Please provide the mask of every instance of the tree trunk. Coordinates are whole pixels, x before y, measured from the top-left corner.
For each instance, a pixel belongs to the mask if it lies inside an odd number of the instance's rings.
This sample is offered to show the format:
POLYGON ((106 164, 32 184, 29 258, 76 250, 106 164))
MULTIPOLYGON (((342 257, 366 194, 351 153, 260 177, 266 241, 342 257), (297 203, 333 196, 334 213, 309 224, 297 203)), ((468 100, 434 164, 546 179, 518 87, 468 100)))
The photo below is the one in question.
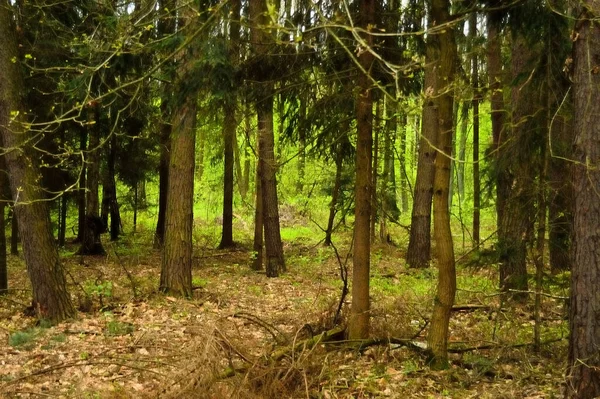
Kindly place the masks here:
POLYGON ((406 257, 407 264, 412 268, 428 268, 431 257, 431 211, 435 170, 435 163, 437 152, 432 144, 437 142, 438 128, 438 112, 434 94, 437 85, 438 73, 434 61, 439 58, 439 48, 429 40, 426 44, 426 55, 424 85, 425 98, 423 104, 421 134, 419 141, 419 150, 416 182, 415 180, 413 207, 412 211, 409 244, 406 257))
MULTIPOLYGON (((454 303, 456 288, 456 276, 452 234, 450 224, 449 201, 449 194, 453 128, 453 99, 452 87, 454 79, 454 67, 456 60, 456 46, 453 28, 446 28, 438 34, 428 34, 427 47, 440 48, 434 54, 433 62, 440 65, 434 66, 437 76, 441 79, 436 80, 434 91, 436 98, 435 102, 438 108, 439 128, 437 144, 442 153, 438 154, 435 161, 434 200, 434 236, 436 244, 437 261, 439 272, 437 290, 434 302, 434 308, 427 340, 431 358, 431 364, 433 368, 446 368, 448 364, 447 355, 447 348, 451 310, 454 303)), ((431 12, 431 26, 442 25, 450 22, 449 8, 450 4, 449 0, 433 0, 431 12)))
MULTIPOLYGON (((491 108, 491 117, 493 146, 496 160, 497 159, 500 146, 503 141, 503 135, 505 120, 505 113, 502 86, 503 79, 502 64, 501 41, 500 35, 501 31, 502 14, 497 11, 493 11, 488 14, 487 30, 488 28, 487 55, 489 86, 491 94, 490 102, 491 108)), ((496 173, 496 203, 497 223, 500 224, 504 210, 507 195, 506 191, 507 189, 506 178, 500 169, 496 173)))
MULTIPOLYGON (((479 155, 479 90, 478 58, 476 52, 472 52, 471 61, 471 83, 474 93, 472 101, 473 117, 473 216, 472 237, 474 246, 479 245, 480 239, 480 217, 481 197, 480 178, 479 155)), ((469 27, 469 34, 471 43, 474 43, 477 36, 477 13, 474 12, 470 18, 469 27)))
POLYGON ((375 114, 374 118, 375 128, 371 128, 372 132, 374 136, 373 141, 372 159, 371 204, 370 231, 371 243, 374 243, 376 238, 376 223, 378 215, 378 198, 377 193, 379 161, 379 134, 381 122, 381 110, 382 104, 380 99, 374 103, 375 109, 375 114))
MULTIPOLYGON (((500 262, 500 290, 510 293, 509 298, 521 301, 528 299, 528 294, 520 291, 528 291, 528 280, 526 264, 527 244, 532 238, 530 233, 533 227, 533 215, 535 215, 535 190, 531 188, 535 178, 534 168, 531 161, 531 136, 534 131, 533 121, 537 89, 528 79, 524 84, 514 85, 511 89, 511 129, 506 130, 505 139, 499 142, 497 170, 506 181, 504 211, 500 220, 498 231, 498 249, 500 262)), ((533 54, 521 33, 514 33, 512 39, 511 73, 516 82, 520 76, 531 74, 533 54)))
POLYGON ((468 133, 469 111, 470 105, 468 101, 463 101, 461 109, 461 125, 458 149, 458 158, 456 167, 457 187, 458 188, 459 204, 463 204, 465 193, 465 176, 466 146, 468 133))
MULTIPOLYGON (((87 168, 87 163, 83 161, 79 175, 79 189, 77 193, 78 209, 78 225, 77 242, 82 243, 85 229, 86 204, 87 168)), ((79 148, 82 154, 87 154, 87 139, 88 141, 87 129, 81 127, 79 131, 80 137, 79 136, 80 142, 79 148)))
POLYGON ((109 144, 106 149, 107 155, 107 168, 103 178, 103 187, 102 210, 101 216, 104 226, 108 227, 108 219, 110 214, 110 232, 111 240, 114 241, 118 239, 120 232, 121 221, 119 208, 117 198, 115 176, 116 146, 117 144, 115 134, 113 134, 109 144))
MULTIPOLYGON (((225 98, 223 107, 224 115, 223 129, 224 147, 224 195, 223 208, 222 237, 219 246, 220 249, 232 247, 234 245, 233 236, 233 207, 234 185, 234 146, 236 146, 236 138, 237 122, 236 118, 237 96, 234 90, 225 98)), ((239 55, 239 46, 240 28, 239 24, 241 1, 237 0, 231 3, 231 19, 229 23, 229 60, 232 65, 237 66, 239 55)))
POLYGON ((600 325, 600 296, 597 291, 600 284, 600 203, 598 199, 598 187, 600 187, 600 126, 597 122, 597 117, 600 113, 600 76, 597 72, 600 55, 600 27, 595 20, 600 13, 600 3, 592 0, 581 0, 579 10, 573 14, 579 16, 574 33, 574 71, 573 76, 575 137, 573 171, 574 200, 574 246, 571 280, 570 323, 569 351, 566 390, 566 398, 594 398, 600 396, 600 325))
MULTIPOLYGON (((188 47, 182 51, 177 68, 174 86, 175 100, 172 115, 171 145, 168 182, 168 189, 165 219, 165 233, 163 246, 162 263, 159 290, 163 292, 188 297, 192 297, 192 243, 195 154, 195 140, 196 130, 198 87, 190 90, 189 83, 195 73, 194 68, 200 39, 196 38, 188 47)), ((190 6, 182 17, 186 25, 195 25, 199 18, 195 14, 195 10, 190 6)))
MULTIPOLYGON (((339 199, 339 195, 341 187, 343 164, 343 146, 338 143, 335 161, 336 167, 336 171, 334 185, 332 192, 332 198, 329 208, 329 214, 324 243, 325 246, 330 246, 332 243, 332 236, 337 206, 339 199)), ((346 128, 344 125, 344 138, 340 138, 340 141, 347 140, 346 132, 346 128)))
POLYGON ((233 236, 233 205, 234 165, 233 153, 234 137, 236 133, 235 98, 226 100, 227 104, 224 107, 223 137, 224 139, 224 176, 222 226, 222 234, 220 243, 218 246, 219 249, 229 248, 234 245, 233 236))
POLYGON ((13 206, 11 209, 11 249, 10 251, 11 255, 17 256, 19 253, 18 249, 18 245, 20 241, 18 225, 18 221, 13 206))
POLYGON ((3 147, 12 150, 7 152, 5 156, 16 216, 18 220, 19 232, 23 242, 23 249, 29 277, 32 283, 33 297, 33 307, 38 317, 57 322, 75 316, 76 312, 66 288, 66 283, 56 244, 52 232, 48 203, 42 200, 42 192, 37 183, 41 177, 31 148, 25 146, 29 143, 30 135, 27 130, 20 94, 24 92, 19 63, 12 62, 13 59, 18 59, 17 40, 15 35, 14 22, 9 2, 3 1, 0 7, 0 37, 3 41, 0 51, 0 135, 3 147))
POLYGON ((404 213, 408 212, 409 208, 409 195, 408 178, 406 169, 407 143, 407 135, 408 119, 404 112, 401 116, 401 131, 399 155, 400 170, 399 181, 401 197, 401 202, 402 212, 404 213))
MULTIPOLYGON (((306 124, 301 124, 298 130, 299 139, 298 146, 298 162, 297 166, 298 174, 298 179, 296 183, 296 193, 301 194, 303 190, 305 178, 306 160, 306 141, 307 131, 306 124)), ((300 97, 300 111, 303 121, 306 117, 306 109, 307 105, 306 96, 301 94, 300 97)))
MULTIPOLYGON (((5 231, 6 227, 5 220, 6 201, 0 201, 0 295, 6 294, 8 291, 8 281, 7 260, 6 235, 5 231)), ((8 182, 3 178, 1 179, 3 180, 0 184, 0 190, 4 190, 4 188, 8 182)))
POLYGON ((82 243, 78 253, 82 255, 103 255, 106 253, 102 245, 100 235, 105 231, 106 227, 100 217, 99 210, 99 193, 100 167, 100 118, 99 105, 95 104, 88 107, 88 125, 89 147, 87 153, 87 172, 86 213, 83 237, 82 243))
MULTIPOLYGON (((170 157, 170 148, 171 126, 170 120, 171 116, 170 102, 172 98, 171 88, 169 84, 164 84, 160 108, 161 113, 160 136, 159 186, 159 194, 158 217, 155 235, 154 244, 154 248, 161 248, 164 240, 165 223, 165 219, 168 190, 168 181, 170 157)), ((165 37, 175 32, 175 17, 176 9, 174 0, 159 0, 159 8, 168 14, 158 21, 158 36, 165 37)), ((164 67, 169 68, 170 64, 164 67)))
POLYGON ((274 151, 274 136, 273 115, 274 87, 269 75, 272 69, 271 65, 272 61, 268 53, 269 47, 274 41, 266 27, 271 24, 266 1, 262 0, 251 0, 249 4, 251 28, 251 37, 253 44, 253 50, 257 60, 261 63, 261 67, 257 67, 255 72, 257 85, 255 89, 258 94, 258 99, 255 104, 257 113, 259 140, 259 154, 264 232, 266 271, 267 277, 277 277, 280 273, 285 271, 285 265, 280 231, 276 174, 277 168, 274 151))
MULTIPOLYGON (((432 99, 427 98, 423 106, 422 135, 419 141, 419 149, 417 175, 415 183, 409 243, 406 258, 407 265, 412 268, 428 268, 431 257, 431 209, 433 190, 433 182, 435 171, 434 167, 437 152, 431 144, 436 142, 438 119, 437 110, 432 99)), ((435 71, 427 71, 432 68, 428 66, 425 71, 426 77, 426 88, 433 87, 433 77, 429 77, 435 71)), ((429 60, 425 63, 429 66, 429 60)))
POLYGON ((280 232, 278 205, 276 175, 276 169, 274 151, 273 110, 272 94, 270 100, 266 100, 257 105, 258 127, 260 144, 259 145, 259 153, 261 177, 262 204, 266 263, 265 268, 268 277, 278 277, 280 273, 285 271, 285 264, 283 254, 283 249, 280 232))
MULTIPOLYGON (((371 79, 368 74, 374 61, 373 54, 368 51, 362 51, 358 57, 359 64, 364 72, 361 72, 358 78, 358 91, 356 101, 356 116, 357 132, 356 155, 355 210, 354 241, 352 283, 352 302, 349 323, 349 339, 363 339, 368 337, 370 320, 370 300, 369 295, 370 273, 370 229, 372 186, 372 152, 373 140, 372 136, 373 122, 373 94, 371 88, 371 79)), ((374 26, 376 5, 375 0, 360 0, 358 25, 368 31, 374 26)), ((373 36, 366 32, 364 39, 369 47, 374 43, 373 36)))
POLYGON ((59 226, 58 243, 59 247, 65 247, 66 231, 66 225, 68 205, 68 201, 69 197, 65 192, 59 199, 60 208, 59 206, 60 211, 59 216, 59 226))

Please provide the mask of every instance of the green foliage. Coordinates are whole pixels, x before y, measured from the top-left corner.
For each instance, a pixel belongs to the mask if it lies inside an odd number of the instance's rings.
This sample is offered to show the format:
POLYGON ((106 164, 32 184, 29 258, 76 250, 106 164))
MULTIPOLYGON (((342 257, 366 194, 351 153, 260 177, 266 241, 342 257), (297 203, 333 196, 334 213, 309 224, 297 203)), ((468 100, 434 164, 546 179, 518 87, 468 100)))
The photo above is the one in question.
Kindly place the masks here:
POLYGON ((39 331, 35 329, 29 329, 24 331, 18 331, 10 334, 9 339, 9 345, 16 348, 32 349, 33 346, 38 335, 39 331))
POLYGON ((107 322, 105 332, 107 336, 119 336, 131 334, 134 332, 135 328, 131 323, 122 322, 117 320, 111 320, 107 322))

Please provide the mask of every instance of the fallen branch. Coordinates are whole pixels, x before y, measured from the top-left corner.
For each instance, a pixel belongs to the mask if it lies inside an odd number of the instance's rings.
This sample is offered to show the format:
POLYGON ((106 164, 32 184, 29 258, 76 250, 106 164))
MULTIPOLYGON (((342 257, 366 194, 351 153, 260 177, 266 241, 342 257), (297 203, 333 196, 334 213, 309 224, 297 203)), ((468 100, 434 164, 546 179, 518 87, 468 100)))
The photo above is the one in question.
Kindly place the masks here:
POLYGON ((477 310, 491 310, 491 307, 487 305, 470 304, 467 304, 463 305, 454 305, 451 310, 454 312, 469 312, 477 310))

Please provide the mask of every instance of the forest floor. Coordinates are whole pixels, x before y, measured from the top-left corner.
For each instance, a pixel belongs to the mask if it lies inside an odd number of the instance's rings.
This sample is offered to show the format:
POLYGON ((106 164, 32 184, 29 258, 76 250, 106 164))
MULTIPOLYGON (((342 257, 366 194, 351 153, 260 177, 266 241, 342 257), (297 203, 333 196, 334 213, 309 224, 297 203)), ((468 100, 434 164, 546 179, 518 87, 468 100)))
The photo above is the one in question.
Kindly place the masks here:
MULTIPOLYGON (((549 398, 562 396, 567 347, 563 301, 544 296, 542 303, 542 341, 554 341, 543 345, 539 354, 533 351, 533 305, 508 305, 500 302, 501 296, 496 293, 496 266, 484 265, 484 258, 471 260, 470 265, 459 264, 457 305, 471 305, 453 313, 451 324, 451 366, 445 371, 430 370, 419 348, 425 341, 436 277, 435 269, 414 271, 406 268, 402 246, 376 245, 372 252, 372 336, 378 338, 362 346, 335 336, 333 342, 322 343, 313 338, 332 328, 342 289, 340 271, 349 250, 349 241, 339 244, 339 259, 332 248, 317 244, 309 231, 286 244, 287 271, 281 278, 270 278, 249 268, 251 253, 248 242, 228 251, 205 249, 196 253, 193 273, 194 297, 188 301, 157 293, 160 270, 160 253, 152 249, 149 234, 128 235, 116 243, 106 243, 107 257, 82 257, 73 255, 77 248, 69 246, 63 255, 70 291, 80 310, 78 318, 51 327, 23 314, 30 301, 30 288, 21 256, 9 256, 10 293, 0 298, 0 393, 1 397, 128 398, 491 398, 549 398)), ((340 322, 345 323, 349 298, 344 299, 340 322)), ((550 280, 544 289, 555 294, 561 290, 550 280)), ((206 247, 198 235, 196 248, 206 247)))

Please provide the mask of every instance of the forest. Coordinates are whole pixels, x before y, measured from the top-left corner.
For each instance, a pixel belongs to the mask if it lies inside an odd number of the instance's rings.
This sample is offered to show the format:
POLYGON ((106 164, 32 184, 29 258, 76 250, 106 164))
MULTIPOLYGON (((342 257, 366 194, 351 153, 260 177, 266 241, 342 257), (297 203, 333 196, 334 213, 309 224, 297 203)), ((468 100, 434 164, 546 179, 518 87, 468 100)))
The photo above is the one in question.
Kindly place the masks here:
POLYGON ((590 0, 0 0, 0 398, 118 398, 597 398, 600 392, 600 1, 590 0))

